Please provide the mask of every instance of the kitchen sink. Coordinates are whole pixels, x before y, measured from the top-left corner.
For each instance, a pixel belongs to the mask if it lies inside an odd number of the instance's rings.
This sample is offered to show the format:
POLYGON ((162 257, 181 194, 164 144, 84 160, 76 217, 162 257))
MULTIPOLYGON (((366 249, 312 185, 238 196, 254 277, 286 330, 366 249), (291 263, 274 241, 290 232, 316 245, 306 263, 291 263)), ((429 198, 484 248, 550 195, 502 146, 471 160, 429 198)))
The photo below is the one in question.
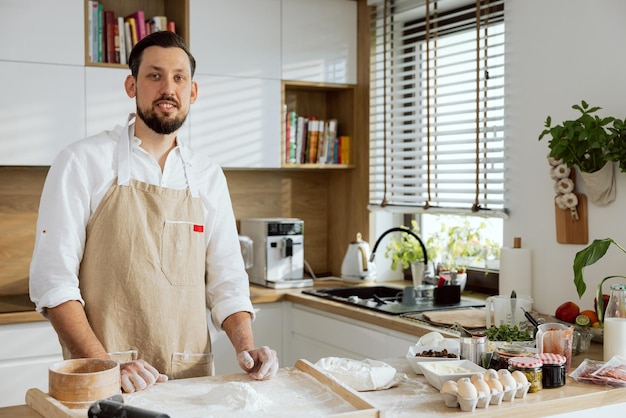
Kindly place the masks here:
POLYGON ((474 307, 485 307, 484 302, 466 299, 462 298, 458 303, 450 304, 435 304, 432 299, 422 298, 417 298, 416 303, 410 305, 401 303, 402 295, 402 289, 388 286, 355 286, 351 287, 316 289, 304 289, 302 293, 354 306, 365 308, 379 312, 394 315, 409 313, 433 311, 438 310, 474 307))

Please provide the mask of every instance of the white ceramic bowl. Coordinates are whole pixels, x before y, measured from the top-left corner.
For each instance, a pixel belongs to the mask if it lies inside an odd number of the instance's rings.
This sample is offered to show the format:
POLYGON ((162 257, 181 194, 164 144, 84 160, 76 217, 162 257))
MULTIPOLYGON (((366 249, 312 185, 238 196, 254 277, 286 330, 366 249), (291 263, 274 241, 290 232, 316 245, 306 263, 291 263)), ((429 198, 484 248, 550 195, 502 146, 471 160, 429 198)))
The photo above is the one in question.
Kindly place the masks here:
POLYGON ((444 382, 450 380, 458 381, 458 379, 465 377, 470 377, 475 374, 484 373, 486 370, 469 360, 453 360, 455 361, 437 362, 420 362, 419 365, 426 379, 431 385, 440 390, 444 382), (464 371, 454 370, 456 369, 464 369, 464 371))
POLYGON ((416 354, 431 350, 436 351, 441 351, 446 347, 436 347, 417 345, 413 345, 415 346, 410 346, 408 352, 406 356, 407 360, 417 375, 418 374, 423 374, 423 373, 419 363, 428 362, 457 361, 460 360, 459 353, 459 348, 446 348, 448 352, 456 355, 456 358, 438 357, 432 357, 416 356, 416 354))

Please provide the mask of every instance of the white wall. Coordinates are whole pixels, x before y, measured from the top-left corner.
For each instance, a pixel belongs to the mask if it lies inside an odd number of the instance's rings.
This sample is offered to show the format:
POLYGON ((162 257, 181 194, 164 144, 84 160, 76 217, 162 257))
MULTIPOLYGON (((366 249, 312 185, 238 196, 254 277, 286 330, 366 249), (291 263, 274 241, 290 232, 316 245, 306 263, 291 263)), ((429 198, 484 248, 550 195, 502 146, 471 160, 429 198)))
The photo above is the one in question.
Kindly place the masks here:
MULTIPOLYGON (((601 115, 626 118, 626 24, 626 3, 622 0, 507 0, 505 5, 506 27, 506 95, 506 134, 508 143, 506 186, 510 216, 504 225, 504 242, 510 246, 515 236, 520 236, 524 247, 532 248, 533 256, 533 287, 534 309, 551 314, 559 304, 568 300, 576 301, 583 309, 592 307, 596 284, 607 275, 626 274, 626 256, 614 246, 599 264, 586 269, 585 277, 588 289, 580 302, 573 283, 572 266, 575 254, 585 245, 557 244, 553 198, 553 183, 549 176, 546 158, 548 151, 547 139, 537 141, 547 114, 556 122, 577 117, 572 105, 584 99, 591 105, 603 107, 601 115)), ((617 200, 607 207, 599 207, 589 202, 588 218, 590 243, 595 238, 613 238, 622 246, 626 245, 626 226, 622 215, 626 212, 626 175, 617 170, 617 200)), ((577 180, 577 191, 585 193, 582 181, 577 180)))

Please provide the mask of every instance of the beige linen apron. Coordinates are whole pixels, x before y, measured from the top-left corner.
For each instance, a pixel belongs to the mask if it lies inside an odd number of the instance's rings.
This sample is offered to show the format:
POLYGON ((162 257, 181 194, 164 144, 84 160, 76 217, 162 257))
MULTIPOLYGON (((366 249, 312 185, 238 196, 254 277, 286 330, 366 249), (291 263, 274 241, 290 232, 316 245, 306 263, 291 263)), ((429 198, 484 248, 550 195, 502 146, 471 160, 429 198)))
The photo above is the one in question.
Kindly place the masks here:
POLYGON ((107 192, 88 224, 85 250, 80 269, 80 288, 85 301, 87 317, 94 331, 109 353, 137 350, 138 356, 172 378, 194 377, 214 374, 211 346, 207 323, 204 276, 205 268, 205 243, 203 206, 198 196, 193 177, 185 155, 182 156, 189 188, 185 190, 169 189, 130 179, 131 149, 135 126, 130 123, 118 145, 118 178, 107 192))

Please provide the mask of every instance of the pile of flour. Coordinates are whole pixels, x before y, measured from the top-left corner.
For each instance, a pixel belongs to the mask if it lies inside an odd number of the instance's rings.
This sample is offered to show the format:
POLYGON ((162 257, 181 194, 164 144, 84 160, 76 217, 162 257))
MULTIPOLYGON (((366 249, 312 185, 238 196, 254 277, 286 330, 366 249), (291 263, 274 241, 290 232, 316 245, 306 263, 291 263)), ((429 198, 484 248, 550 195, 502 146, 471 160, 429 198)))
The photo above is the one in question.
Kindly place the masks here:
POLYGON ((219 405, 224 408, 236 411, 246 411, 251 412, 264 410, 273 403, 270 399, 254 390, 251 385, 244 382, 228 382, 213 387, 207 394, 202 397, 202 402, 209 405, 219 405))

